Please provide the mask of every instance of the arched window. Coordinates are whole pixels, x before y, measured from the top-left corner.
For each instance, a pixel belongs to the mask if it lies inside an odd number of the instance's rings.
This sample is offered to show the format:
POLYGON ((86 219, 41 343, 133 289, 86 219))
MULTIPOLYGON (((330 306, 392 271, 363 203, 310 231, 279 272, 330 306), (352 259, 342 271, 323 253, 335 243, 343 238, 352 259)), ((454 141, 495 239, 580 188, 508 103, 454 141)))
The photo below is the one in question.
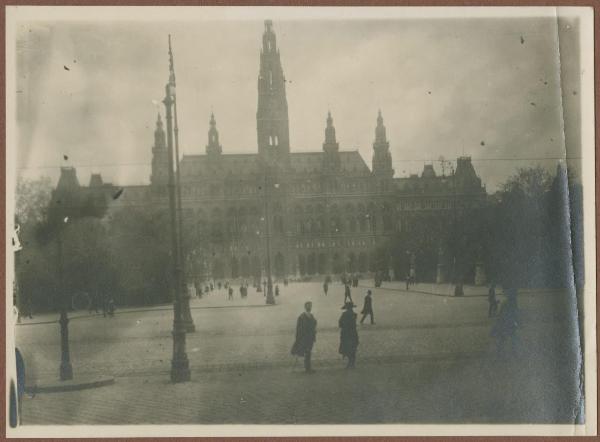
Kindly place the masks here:
POLYGON ((306 274, 306 261, 304 256, 302 255, 298 255, 298 259, 299 273, 302 275, 306 274))

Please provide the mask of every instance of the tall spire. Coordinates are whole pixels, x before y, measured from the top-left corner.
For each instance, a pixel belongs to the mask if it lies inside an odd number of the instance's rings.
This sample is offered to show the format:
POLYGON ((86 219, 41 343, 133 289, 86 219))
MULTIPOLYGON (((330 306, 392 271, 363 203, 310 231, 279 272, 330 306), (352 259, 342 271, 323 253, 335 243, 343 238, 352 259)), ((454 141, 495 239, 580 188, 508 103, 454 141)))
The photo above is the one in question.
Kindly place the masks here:
POLYGON ((378 143, 385 143, 387 142, 386 135, 386 129, 384 125, 383 124, 383 118, 380 110, 379 109, 378 113, 376 130, 375 131, 375 142, 378 143))
POLYGON ((156 127, 154 133, 154 144, 152 148, 152 158, 151 175, 150 180, 153 185, 166 185, 168 181, 169 160, 166 139, 166 134, 163 126, 163 122, 160 113, 157 114, 156 127))
POLYGON ((158 113, 157 118, 156 124, 156 128, 154 132, 155 143, 153 148, 161 150, 166 149, 166 136, 165 132, 163 128, 163 124, 160 113, 158 113))
POLYGON ((264 159, 273 164, 280 164, 289 161, 289 134, 288 109, 285 88, 285 79, 276 42, 276 36, 273 30, 273 24, 271 20, 266 20, 262 41, 262 46, 260 54, 260 70, 258 78, 257 138, 259 154, 264 159))
POLYGON ((387 177, 392 177, 394 173, 392 166, 392 159, 386 134, 386 129, 384 125, 381 110, 378 110, 377 125, 375 131, 375 140, 373 144, 373 149, 374 151, 372 163, 372 169, 373 173, 379 175, 387 177))
POLYGON ((336 139, 335 131, 335 127, 333 125, 333 121, 330 110, 328 112, 327 120, 327 125, 325 131, 325 144, 337 144, 336 139))
POLYGON ((216 155, 221 154, 222 148, 219 142, 219 134, 216 128, 216 121, 212 112, 211 114, 210 123, 209 121, 210 127, 208 133, 208 143, 206 147, 206 153, 209 155, 216 155))
POLYGON ((323 168, 328 171, 334 171, 339 169, 341 163, 339 156, 339 144, 336 139, 335 127, 333 125, 333 119, 329 110, 328 115, 326 120, 327 124, 325 130, 325 141, 323 144, 323 150, 325 154, 323 158, 323 168))

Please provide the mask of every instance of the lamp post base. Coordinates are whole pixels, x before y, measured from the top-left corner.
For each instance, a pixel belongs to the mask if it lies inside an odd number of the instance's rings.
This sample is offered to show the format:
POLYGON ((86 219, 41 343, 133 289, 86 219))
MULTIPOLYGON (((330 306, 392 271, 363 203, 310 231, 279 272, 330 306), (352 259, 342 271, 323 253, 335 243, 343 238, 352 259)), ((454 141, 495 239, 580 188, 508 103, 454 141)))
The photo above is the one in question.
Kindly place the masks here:
POLYGON ((190 296, 185 296, 182 303, 183 311, 183 327, 187 333, 192 333, 196 331, 192 316, 191 317, 190 303, 190 296))
POLYGON ((63 381, 72 380, 73 378, 73 372, 71 363, 67 361, 62 361, 60 367, 60 380, 63 381))
POLYGON ((273 293, 273 289, 272 282, 269 280, 267 287, 266 302, 266 304, 270 305, 274 305, 276 303, 275 300, 273 293))
POLYGON ((185 331, 178 327, 175 328, 179 330, 173 331, 174 347, 173 357, 171 363, 171 380, 173 383, 186 382, 190 380, 191 376, 189 366, 189 361, 186 353, 185 352, 185 331))

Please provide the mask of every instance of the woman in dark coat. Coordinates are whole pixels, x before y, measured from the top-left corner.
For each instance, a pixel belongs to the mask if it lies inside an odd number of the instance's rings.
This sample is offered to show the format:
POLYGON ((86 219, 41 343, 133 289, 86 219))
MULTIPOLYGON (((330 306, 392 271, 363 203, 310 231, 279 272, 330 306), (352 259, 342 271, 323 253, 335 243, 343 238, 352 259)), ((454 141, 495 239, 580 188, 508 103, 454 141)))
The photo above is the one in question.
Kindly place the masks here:
POLYGON ((345 310, 342 314, 339 320, 339 328, 341 329, 340 336, 340 341, 339 352, 344 358, 348 357, 348 363, 346 368, 354 368, 355 365, 356 353, 359 341, 356 325, 357 314, 352 310, 355 305, 351 302, 346 302, 342 309, 345 310))
POLYGON ((317 322, 311 312, 312 308, 312 302, 305 302, 305 311, 298 317, 296 331, 296 338, 291 350, 291 355, 304 356, 304 366, 307 373, 313 373, 314 371, 311 365, 311 354, 313 346, 316 340, 316 330, 317 322))

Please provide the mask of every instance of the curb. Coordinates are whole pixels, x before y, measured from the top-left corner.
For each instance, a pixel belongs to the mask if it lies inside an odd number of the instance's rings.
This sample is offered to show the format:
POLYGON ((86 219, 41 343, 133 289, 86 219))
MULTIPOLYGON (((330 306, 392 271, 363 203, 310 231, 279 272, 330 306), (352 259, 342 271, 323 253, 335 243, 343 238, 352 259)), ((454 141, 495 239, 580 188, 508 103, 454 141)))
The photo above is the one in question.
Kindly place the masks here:
POLYGON ((114 377, 105 376, 101 376, 96 378, 83 378, 79 380, 57 381, 42 385, 26 386, 24 391, 30 394, 44 393, 65 392, 96 388, 104 386, 111 385, 115 383, 114 377))

